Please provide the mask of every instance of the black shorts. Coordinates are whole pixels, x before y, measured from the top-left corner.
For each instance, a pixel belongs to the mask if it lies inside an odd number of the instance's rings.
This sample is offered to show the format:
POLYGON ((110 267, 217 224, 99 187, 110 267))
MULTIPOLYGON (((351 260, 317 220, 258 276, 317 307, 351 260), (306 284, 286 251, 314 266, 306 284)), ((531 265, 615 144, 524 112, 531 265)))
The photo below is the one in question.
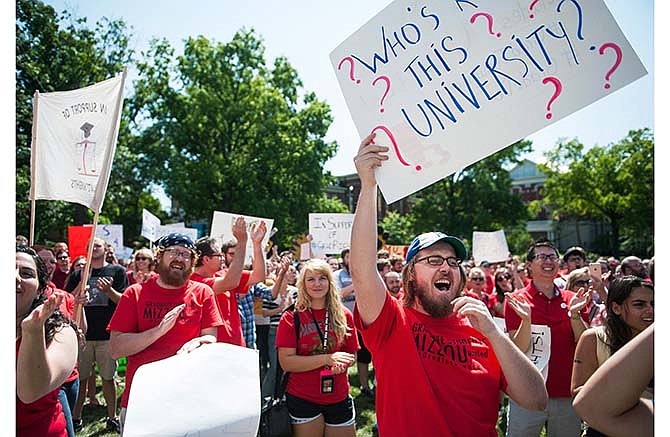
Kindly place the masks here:
POLYGON ((348 395, 343 401, 334 404, 326 405, 317 404, 292 395, 290 393, 286 393, 287 404, 292 423, 297 425, 307 423, 313 421, 323 414, 325 424, 329 426, 349 426, 355 424, 355 410, 352 397, 348 395))
POLYGON ((356 354, 356 360, 358 363, 369 364, 372 362, 372 357, 370 351, 366 348, 361 335, 358 331, 358 337, 360 348, 356 354))

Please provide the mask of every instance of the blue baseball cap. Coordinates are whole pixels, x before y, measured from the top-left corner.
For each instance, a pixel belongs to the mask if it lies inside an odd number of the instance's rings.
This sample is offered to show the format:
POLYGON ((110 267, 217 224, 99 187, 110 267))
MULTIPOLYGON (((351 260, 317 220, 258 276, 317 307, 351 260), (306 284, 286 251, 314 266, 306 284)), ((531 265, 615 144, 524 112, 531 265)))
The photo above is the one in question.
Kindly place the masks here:
POLYGON ((420 251, 429 247, 440 241, 445 241, 451 245, 454 249, 457 257, 462 260, 467 259, 467 251, 465 245, 459 238, 447 235, 441 232, 430 232, 419 235, 415 238, 410 245, 406 255, 406 263, 409 263, 414 256, 420 251))

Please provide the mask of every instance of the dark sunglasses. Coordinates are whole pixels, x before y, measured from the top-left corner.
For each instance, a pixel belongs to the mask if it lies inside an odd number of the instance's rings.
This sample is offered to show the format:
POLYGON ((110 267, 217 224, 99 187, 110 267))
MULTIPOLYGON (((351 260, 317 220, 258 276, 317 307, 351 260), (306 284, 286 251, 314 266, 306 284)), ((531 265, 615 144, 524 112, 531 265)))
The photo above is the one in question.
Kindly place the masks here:
POLYGON ((482 277, 473 277, 469 279, 472 281, 483 282, 485 279, 482 277))
POLYGON ((69 258, 69 256, 65 255, 61 255, 63 256, 58 256, 57 259, 60 260, 65 260, 69 258))
POLYGON ((509 275, 504 275, 502 276, 498 276, 496 279, 496 281, 500 281, 504 279, 506 280, 510 280, 511 278, 511 276, 509 275))
POLYGON ((135 257, 136 261, 143 261, 150 260, 150 258, 141 256, 139 257, 135 257))

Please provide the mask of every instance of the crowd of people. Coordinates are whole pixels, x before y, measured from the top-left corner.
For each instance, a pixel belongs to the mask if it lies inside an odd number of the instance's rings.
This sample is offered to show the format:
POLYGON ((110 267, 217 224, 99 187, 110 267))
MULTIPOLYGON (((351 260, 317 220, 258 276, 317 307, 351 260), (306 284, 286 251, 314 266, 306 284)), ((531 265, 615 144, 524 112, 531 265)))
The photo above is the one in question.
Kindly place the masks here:
POLYGON ((85 257, 70 258, 67 244, 29 246, 17 238, 16 358, 17 435, 72 436, 83 427, 82 411, 86 399, 95 400, 96 377, 101 377, 107 429, 122 433, 135 373, 140 365, 191 351, 205 343, 224 342, 259 350, 259 385, 263 399, 274 394, 280 373, 287 372, 286 400, 295 436, 355 436, 356 415, 347 370, 356 363, 360 395, 374 400, 379 435, 497 436, 496 424, 505 410, 508 436, 539 436, 544 427, 547 436, 649 435, 653 432, 653 333, 654 311, 653 258, 649 263, 634 256, 590 260, 582 247, 570 247, 562 256, 550 240, 535 241, 522 259, 513 256, 502 263, 471 259, 461 239, 442 232, 426 232, 412 239, 403 257, 377 248, 376 168, 386 159, 387 148, 374 144, 371 136, 364 139, 355 161, 362 184, 348 249, 323 259, 297 260, 289 250, 265 252, 262 243, 267 230, 262 222, 249 227, 242 216, 232 226, 234 239, 220 243, 208 236, 194 241, 184 234, 172 233, 135 252, 127 263, 118 259, 103 238, 93 238, 89 269, 85 257), (535 327, 543 325, 551 338, 547 365, 540 368, 530 352, 537 348, 535 327), (119 407, 116 401, 118 359, 127 357, 125 388, 119 407), (247 240, 253 245, 252 264, 245 265, 247 240), (625 379, 612 388, 612 374, 625 379))

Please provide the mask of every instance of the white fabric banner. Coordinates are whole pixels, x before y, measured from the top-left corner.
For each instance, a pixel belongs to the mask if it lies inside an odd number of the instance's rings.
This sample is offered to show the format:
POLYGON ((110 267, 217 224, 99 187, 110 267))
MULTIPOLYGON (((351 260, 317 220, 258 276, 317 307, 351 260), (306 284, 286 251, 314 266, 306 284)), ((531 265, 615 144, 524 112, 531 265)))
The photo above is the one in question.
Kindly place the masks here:
POLYGON ((133 378, 123 435, 127 437, 148 436, 198 436, 202 437, 215 436, 238 437, 255 436, 259 427, 261 401, 259 384, 258 351, 225 343, 204 344, 190 353, 176 355, 162 360, 140 366, 133 378))
POLYGON ((354 216, 353 214, 331 213, 309 213, 308 217, 309 221, 309 232, 313 238, 311 242, 312 251, 315 255, 320 254, 340 254, 343 249, 350 247, 351 231, 354 216))
POLYGON ((506 261, 510 255, 508 246, 505 235, 504 230, 500 230, 492 232, 473 231, 472 245, 473 247, 472 254, 476 265, 485 260, 492 263, 506 261))
POLYGON ((45 93, 41 94, 36 92, 34 98, 34 120, 31 156, 32 183, 30 199, 62 200, 81 204, 99 213, 103 204, 116 147, 126 72, 125 68, 123 73, 118 76, 87 87, 70 91, 45 93))
POLYGON ((526 0, 428 0, 421 2, 395 0, 330 53, 334 71, 360 138, 376 133, 375 144, 389 146, 388 159, 376 171, 378 184, 386 202, 390 204, 482 159, 612 93, 646 74, 646 70, 602 0, 549 0, 537 2, 526 0))

